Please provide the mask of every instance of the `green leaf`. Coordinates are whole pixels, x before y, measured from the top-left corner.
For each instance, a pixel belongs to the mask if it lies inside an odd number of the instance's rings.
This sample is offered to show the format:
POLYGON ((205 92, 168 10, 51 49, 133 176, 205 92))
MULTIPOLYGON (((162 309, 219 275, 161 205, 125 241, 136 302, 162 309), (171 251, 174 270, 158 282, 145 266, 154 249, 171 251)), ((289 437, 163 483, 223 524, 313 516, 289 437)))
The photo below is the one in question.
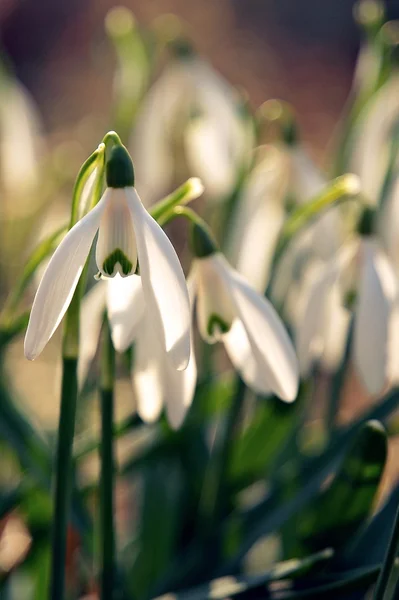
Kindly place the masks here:
POLYGON ((139 526, 137 541, 137 555, 132 566, 129 570, 129 574, 133 596, 140 598, 151 598, 151 592, 157 579, 163 575, 171 561, 180 535, 182 506, 180 500, 182 496, 182 483, 180 471, 176 463, 167 460, 152 467, 144 469, 142 473, 143 483, 140 511, 138 520, 139 526))
POLYGON ((240 489, 254 482, 267 472, 268 468, 276 457, 284 442, 292 433, 295 427, 297 417, 302 408, 302 403, 296 402, 292 404, 287 404, 275 397, 258 399, 253 418, 249 425, 235 442, 229 467, 230 479, 235 490, 240 489))
POLYGON ((341 465, 330 485, 314 498, 304 511, 296 514, 286 525, 287 529, 291 528, 295 533, 296 546, 292 551, 294 556, 302 556, 310 552, 314 552, 326 546, 338 548, 347 542, 359 529, 369 516, 373 507, 385 466, 387 454, 387 435, 382 425, 377 421, 369 421, 360 428, 348 449, 341 465))

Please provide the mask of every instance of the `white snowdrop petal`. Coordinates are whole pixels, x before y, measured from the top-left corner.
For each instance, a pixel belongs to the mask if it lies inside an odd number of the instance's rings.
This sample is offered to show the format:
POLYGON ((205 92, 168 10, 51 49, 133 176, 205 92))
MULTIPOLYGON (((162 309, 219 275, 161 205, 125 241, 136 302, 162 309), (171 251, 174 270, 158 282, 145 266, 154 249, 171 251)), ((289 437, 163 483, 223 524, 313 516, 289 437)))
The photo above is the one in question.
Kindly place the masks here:
POLYGON ((181 425, 194 397, 197 375, 196 363, 193 348, 190 356, 190 360, 186 369, 182 371, 176 370, 169 357, 165 352, 156 336, 148 313, 146 312, 137 331, 135 350, 135 358, 132 373, 132 382, 137 401, 138 411, 143 420, 151 422, 158 418, 164 406, 166 405, 168 420, 172 428, 177 429, 181 425))
POLYGON ((114 347, 119 352, 124 352, 132 343, 134 339, 136 331, 144 312, 144 300, 140 276, 134 275, 124 278, 118 275, 116 277, 107 280, 107 309, 111 330, 111 334, 114 347))
POLYGON ((212 120, 208 115, 193 118, 185 130, 185 148, 188 160, 191 168, 190 171, 201 178, 204 184, 207 194, 211 195, 213 199, 222 201, 233 186, 236 175, 236 166, 231 155, 228 145, 228 140, 223 136, 224 132, 219 129, 219 124, 216 120, 212 120))
POLYGON ((264 369, 263 361, 257 361, 257 357, 252 350, 246 331, 241 321, 236 318, 229 332, 223 336, 223 342, 228 355, 234 367, 238 372, 245 383, 250 388, 256 393, 264 395, 269 395, 271 391, 267 376, 267 370, 264 369))
POLYGON ((33 304, 25 340, 25 356, 31 361, 39 355, 57 328, 69 305, 81 274, 104 210, 107 205, 107 198, 105 194, 95 208, 91 211, 69 231, 56 250, 49 263, 37 291, 33 304))
POLYGON ((371 205, 376 205, 389 159, 390 136, 397 120, 399 115, 398 95, 399 91, 399 76, 397 75, 388 79, 388 80, 373 97, 372 104, 368 103, 363 110, 355 130, 354 148, 350 166, 351 171, 359 175, 363 189, 371 205))
POLYGON ((224 329, 228 331, 236 315, 236 311, 231 299, 230 292, 225 280, 225 269, 220 253, 216 253, 204 258, 199 258, 194 260, 196 277, 197 295, 197 304, 196 311, 198 323, 198 327, 202 338, 208 343, 214 343, 220 340, 224 329))
POLYGON ((395 275, 389 262, 374 240, 362 241, 362 261, 355 318, 354 333, 354 356, 355 364, 366 387, 372 396, 381 393, 388 380, 390 363, 388 354, 389 350, 389 332, 390 322, 397 285, 395 275))
POLYGON ((158 198, 168 190, 172 183, 174 168, 171 133, 174 129, 176 119, 179 114, 179 109, 185 96, 182 92, 182 81, 181 70, 168 65, 161 76, 154 84, 146 95, 142 107, 139 112, 129 145, 135 167, 137 188, 141 190, 146 206, 150 206, 158 198))
POLYGON ((104 315, 106 302, 107 281, 98 281, 83 298, 81 303, 79 347, 78 376, 79 387, 82 387, 86 379, 91 364, 95 356, 98 346, 100 333, 104 315))
POLYGON ((144 208, 134 188, 130 188, 126 191, 131 212, 135 231, 140 272, 146 306, 158 335, 176 368, 180 370, 186 369, 190 356, 190 303, 185 278, 177 255, 170 241, 162 229, 144 208))
POLYGON ((167 355, 161 358, 162 362, 162 380, 161 384, 164 391, 166 408, 168 421, 173 429, 178 429, 182 424, 194 398, 197 378, 197 369, 194 350, 192 345, 188 367, 182 371, 176 370, 170 362, 167 355))
POLYGON ((311 369, 314 361, 318 359, 322 353, 324 345, 324 341, 323 337, 325 321, 327 314, 326 306, 331 286, 333 282, 331 272, 326 275, 317 278, 309 292, 306 307, 302 316, 298 323, 296 338, 296 347, 300 368, 301 374, 305 376, 309 375, 311 369))
POLYGON ((108 188, 105 193, 108 197, 108 201, 100 222, 99 233, 96 248, 96 259, 97 265, 101 273, 106 277, 112 277, 119 273, 123 278, 135 272, 137 264, 137 253, 134 230, 131 216, 126 197, 126 191, 122 188, 108 188))
POLYGON ((337 283, 331 287, 326 309, 327 315, 324 322, 324 327, 323 336, 324 340, 323 351, 321 361, 324 368, 327 372, 333 373, 338 369, 344 354, 347 337, 349 333, 349 329, 351 316, 350 311, 342 305, 343 298, 337 283))
POLYGON ((228 275, 230 282, 230 288, 238 315, 246 330, 250 344, 257 360, 262 362, 269 381, 270 389, 284 401, 293 401, 296 397, 299 380, 298 364, 292 343, 279 317, 270 302, 250 287, 237 273, 230 269, 228 275))

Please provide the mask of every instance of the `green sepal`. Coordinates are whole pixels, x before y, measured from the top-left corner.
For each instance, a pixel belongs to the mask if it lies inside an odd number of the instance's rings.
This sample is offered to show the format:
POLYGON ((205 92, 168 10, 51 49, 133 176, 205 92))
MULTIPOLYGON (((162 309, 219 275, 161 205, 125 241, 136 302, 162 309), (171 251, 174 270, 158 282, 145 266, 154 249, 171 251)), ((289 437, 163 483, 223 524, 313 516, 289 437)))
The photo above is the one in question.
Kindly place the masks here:
POLYGON ((219 251, 216 241, 215 241, 211 232, 204 224, 200 223, 193 222, 191 232, 191 248, 193 253, 195 257, 200 258, 204 258, 214 254, 219 251))
POLYGON ((135 182, 134 170, 131 158, 126 148, 122 145, 117 145, 112 148, 106 167, 106 178, 107 186, 111 188, 118 188, 133 187, 135 182))

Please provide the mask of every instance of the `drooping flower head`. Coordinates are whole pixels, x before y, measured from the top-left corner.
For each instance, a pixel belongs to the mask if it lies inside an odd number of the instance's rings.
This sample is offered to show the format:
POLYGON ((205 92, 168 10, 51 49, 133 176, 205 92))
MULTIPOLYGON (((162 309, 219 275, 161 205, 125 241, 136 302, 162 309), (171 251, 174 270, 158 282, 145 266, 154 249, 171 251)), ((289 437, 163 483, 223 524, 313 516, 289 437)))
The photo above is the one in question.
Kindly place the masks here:
POLYGON ((292 344, 282 323, 270 302, 250 286, 228 263, 216 246, 211 236, 204 228, 194 223, 193 229, 192 244, 195 258, 189 279, 193 286, 193 294, 196 299, 196 310, 199 329, 202 337, 209 343, 222 341, 233 364, 247 385, 256 392, 266 394, 274 393, 284 401, 291 402, 296 398, 298 383, 298 364, 292 344))
POLYGON ((183 272, 174 249, 165 233, 143 206, 134 186, 134 170, 129 154, 123 146, 117 145, 112 149, 106 168, 106 190, 97 205, 68 232, 51 259, 35 296, 25 340, 25 356, 32 360, 38 356, 60 323, 71 301, 97 231, 96 260, 100 277, 113 277, 118 274, 122 277, 130 277, 139 269, 146 304, 154 327, 155 337, 168 354, 176 369, 186 369, 190 354, 190 313, 188 293, 183 272))

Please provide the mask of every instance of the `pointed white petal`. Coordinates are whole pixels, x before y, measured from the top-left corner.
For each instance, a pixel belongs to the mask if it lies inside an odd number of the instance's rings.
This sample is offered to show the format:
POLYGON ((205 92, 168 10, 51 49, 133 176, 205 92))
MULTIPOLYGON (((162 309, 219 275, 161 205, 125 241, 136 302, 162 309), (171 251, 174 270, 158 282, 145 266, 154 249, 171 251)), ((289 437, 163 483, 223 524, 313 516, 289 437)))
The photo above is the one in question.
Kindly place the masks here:
MULTIPOLYGON (((337 256, 326 265, 322 262, 315 268, 307 295, 301 300, 306 303, 303 312, 298 318, 296 330, 296 346, 302 375, 307 375, 314 361, 320 359, 327 370, 335 370, 339 363, 343 350, 350 317, 349 313, 343 306, 345 290, 344 279, 350 278, 351 267, 358 250, 358 244, 356 240, 345 245, 337 256)), ((348 281, 353 286, 353 280, 348 281)))
POLYGON ((390 193, 379 211, 378 232, 383 245, 390 259, 394 264, 396 272, 399 273, 399 238, 398 234, 399 228, 399 177, 398 175, 392 185, 390 193))
POLYGON ((267 379, 267 374, 264 370, 262 361, 257 360, 258 356, 253 352, 245 329, 241 321, 236 318, 229 332, 223 336, 223 343, 230 359, 234 367, 239 373, 246 385, 256 393, 264 395, 270 395, 271 391, 269 383, 267 379))
POLYGON ((349 170, 359 175, 363 189, 371 205, 375 205, 378 199, 389 158, 390 137, 397 121, 399 113, 398 97, 399 91, 399 75, 391 76, 374 96, 371 103, 367 103, 358 120, 358 124, 355 130, 354 149, 349 170))
POLYGON ((162 363, 162 377, 163 375, 162 387, 164 391, 167 415, 169 423, 173 429, 178 429, 182 424, 193 400, 197 381, 197 369, 194 348, 192 344, 191 348, 190 359, 187 368, 183 371, 177 371, 170 362, 168 356, 161 357, 162 363))
POLYGON ((327 306, 330 287, 335 281, 330 272, 326 272, 323 277, 319 275, 314 282, 307 298, 306 307, 302 316, 299 320, 296 335, 296 348, 300 367, 301 375, 308 376, 315 360, 319 358, 322 353, 324 345, 323 333, 327 314, 327 306))
POLYGON ((263 293, 267 284, 273 254, 285 214, 284 199, 287 192, 289 177, 289 163, 285 153, 272 146, 264 146, 257 149, 257 163, 249 175, 244 185, 231 227, 231 233, 229 237, 227 255, 228 259, 255 289, 263 293))
POLYGON ((146 305, 148 311, 153 321, 153 326, 157 333, 176 368, 181 371, 186 368, 189 360, 190 352, 190 305, 185 278, 177 255, 170 241, 162 229, 144 208, 134 188, 127 188, 126 193, 133 220, 136 238, 140 273, 146 305))
POLYGON ((226 284, 225 269, 221 253, 217 253, 207 257, 193 260, 196 275, 197 297, 197 313, 198 327, 201 335, 204 340, 209 343, 214 343, 220 340, 223 332, 223 328, 229 329, 236 315, 235 307, 232 302, 229 288, 226 284))
POLYGON ((389 349, 389 329, 394 300, 397 290, 397 282, 391 266, 387 258, 373 239, 362 242, 362 261, 355 318, 354 335, 354 354, 355 364, 366 387, 370 394, 375 395, 380 394, 388 380, 390 366, 388 353, 389 349))
POLYGON ((91 364, 95 356, 97 350, 102 323, 105 310, 107 283, 104 281, 98 281, 84 297, 81 303, 80 326, 79 348, 78 377, 79 387, 82 387, 86 379, 91 364))
POLYGON ((193 399, 197 375, 195 357, 193 347, 188 366, 184 371, 176 370, 169 357, 164 351, 159 342, 152 327, 151 321, 146 313, 138 329, 135 347, 135 358, 132 370, 132 382, 137 401, 138 411, 143 420, 151 422, 157 419, 162 411, 162 407, 166 405, 168 419, 171 426, 176 429, 181 425, 193 399))
POLYGON ((101 273, 106 277, 113 277, 118 273, 123 277, 133 274, 135 272, 137 264, 137 253, 134 229, 130 212, 126 198, 126 193, 124 189, 108 188, 105 193, 108 199, 107 204, 101 219, 97 244, 96 247, 96 259, 97 265, 101 273))
POLYGON ((104 195, 95 208, 91 211, 69 231, 55 252, 49 263, 38 289, 33 304, 25 340, 25 356, 31 361, 39 355, 58 326, 69 305, 81 274, 93 240, 99 226, 100 220, 107 203, 107 199, 104 195))
POLYGON ((176 121, 181 112, 180 108, 187 95, 185 93, 181 70, 168 65, 160 77, 145 96, 144 101, 138 115, 129 145, 137 177, 136 186, 140 189, 147 207, 169 190, 172 183, 174 170, 173 133, 176 121))
POLYGON ((390 383, 393 385, 399 385, 399 363, 398 359, 399 355, 399 299, 397 298, 394 303, 392 311, 390 324, 389 347, 388 353, 389 359, 389 367, 390 383))
POLYGON ((279 317, 270 302, 254 290, 232 269, 226 264, 226 272, 229 282, 228 282, 238 315, 247 333, 249 342, 257 362, 262 361, 264 372, 271 390, 282 399, 286 401, 291 401, 295 399, 299 381, 298 364, 292 343, 279 317))
POLYGON ((192 119, 185 131, 185 148, 188 160, 191 168, 190 171, 201 178, 208 194, 216 200, 222 201, 231 189, 234 184, 236 176, 236 166, 231 155, 228 145, 229 140, 225 138, 224 132, 219 129, 219 122, 211 119, 209 115, 204 115, 192 119))
POLYGON ((144 300, 140 276, 134 275, 124 278, 118 275, 116 277, 107 280, 107 309, 111 330, 111 334, 114 347, 119 352, 124 352, 132 343, 134 339, 137 327, 142 319, 144 311, 144 300))

